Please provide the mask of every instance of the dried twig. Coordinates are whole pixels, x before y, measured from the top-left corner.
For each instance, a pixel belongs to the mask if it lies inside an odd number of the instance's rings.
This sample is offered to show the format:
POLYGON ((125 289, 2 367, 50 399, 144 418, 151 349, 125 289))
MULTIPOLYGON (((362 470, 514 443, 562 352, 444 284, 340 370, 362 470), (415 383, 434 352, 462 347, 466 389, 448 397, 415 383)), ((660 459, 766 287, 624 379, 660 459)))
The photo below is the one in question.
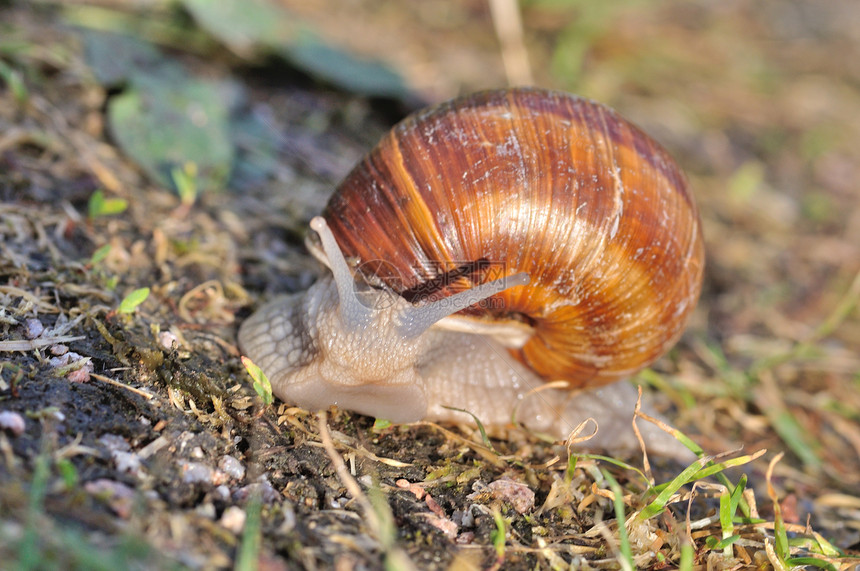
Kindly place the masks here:
POLYGON ((120 382, 100 374, 94 373, 90 373, 90 376, 100 381, 128 390, 145 398, 149 400, 154 399, 153 395, 120 382))

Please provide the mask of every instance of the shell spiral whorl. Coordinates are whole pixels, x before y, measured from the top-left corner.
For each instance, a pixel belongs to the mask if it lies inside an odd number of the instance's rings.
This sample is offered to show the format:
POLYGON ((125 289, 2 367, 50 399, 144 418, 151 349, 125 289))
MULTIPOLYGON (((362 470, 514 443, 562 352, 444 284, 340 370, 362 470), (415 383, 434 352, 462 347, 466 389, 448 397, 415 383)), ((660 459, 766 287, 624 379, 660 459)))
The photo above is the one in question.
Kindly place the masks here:
POLYGON ((608 107, 569 94, 535 89, 508 89, 475 94, 416 113, 397 125, 339 186, 323 214, 345 256, 367 262, 382 260, 395 266, 398 272, 375 277, 405 296, 436 280, 434 295, 445 295, 501 275, 527 272, 532 284, 502 291, 478 318, 522 322, 534 328, 534 335, 512 354, 546 380, 566 379, 572 388, 596 386, 626 377, 656 360, 678 339, 699 295, 705 258, 698 213, 681 171, 663 148, 608 107), (461 272, 455 280, 440 280, 440 275, 463 266, 479 270, 461 272), (487 267, 498 275, 486 277, 487 267))

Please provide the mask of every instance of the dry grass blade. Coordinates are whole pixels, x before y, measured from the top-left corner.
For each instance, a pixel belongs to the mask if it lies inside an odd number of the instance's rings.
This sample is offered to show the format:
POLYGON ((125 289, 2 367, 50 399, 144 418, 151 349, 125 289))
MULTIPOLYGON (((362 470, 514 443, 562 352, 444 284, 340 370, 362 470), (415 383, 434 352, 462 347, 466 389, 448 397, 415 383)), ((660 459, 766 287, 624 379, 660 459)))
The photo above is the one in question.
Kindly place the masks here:
POLYGON ((0 351, 8 352, 17 351, 29 351, 43 348, 62 343, 67 343, 84 339, 86 338, 82 336, 57 336, 55 337, 47 337, 30 340, 14 340, 0 341, 0 351))
POLYGON ((502 57, 509 85, 530 85, 534 83, 524 40, 523 26, 518 4, 516 0, 488 0, 494 26, 502 51, 502 57))
POLYGON ((0 288, 0 294, 24 299, 27 302, 37 308, 42 312, 47 313, 59 313, 60 310, 55 306, 45 301, 35 294, 34 293, 21 288, 9 285, 2 285, 0 288))
POLYGON ((784 522, 782 515, 782 510, 775 490, 772 483, 773 472, 778 462, 785 456, 782 452, 772 458, 768 466, 766 474, 767 492, 770 499, 771 499, 774 511, 774 541, 775 545, 771 546, 768 538, 765 538, 765 544, 768 548, 768 558, 775 567, 779 569, 788 569, 785 560, 789 555, 789 549, 787 535, 784 522))
POLYGON ((385 526, 380 513, 384 513, 387 520, 391 520, 390 510, 382 497, 378 502, 372 503, 364 493, 358 483, 352 476, 343 460, 336 450, 328 428, 326 411, 319 411, 318 416, 318 428, 322 444, 341 482, 355 501, 359 504, 370 529, 385 551, 388 564, 399 570, 409 571, 415 568, 406 554, 395 545, 395 532, 389 525, 385 526))
POLYGON ((425 421, 414 423, 415 426, 427 426, 431 427, 445 435, 445 436, 468 446, 477 453, 484 459, 496 466, 503 466, 507 463, 501 456, 491 449, 443 427, 436 423, 425 421))
POLYGON ((149 393, 115 380, 103 375, 95 373, 90 373, 90 376, 100 381, 129 391, 145 398, 151 400, 155 397, 149 393))

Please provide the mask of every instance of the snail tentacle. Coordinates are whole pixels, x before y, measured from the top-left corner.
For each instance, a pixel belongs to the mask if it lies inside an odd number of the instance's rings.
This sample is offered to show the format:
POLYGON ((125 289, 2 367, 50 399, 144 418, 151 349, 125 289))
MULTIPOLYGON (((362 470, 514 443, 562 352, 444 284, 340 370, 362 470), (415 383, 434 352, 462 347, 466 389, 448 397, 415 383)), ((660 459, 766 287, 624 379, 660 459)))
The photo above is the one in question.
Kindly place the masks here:
POLYGON ((324 218, 317 216, 310 221, 311 228, 319 234, 322 246, 334 279, 339 299, 339 314, 345 330, 352 331, 360 330, 371 322, 371 308, 362 303, 356 295, 353 276, 344 256, 324 218))
POLYGON ((414 338, 420 335, 440 320, 480 302, 507 289, 528 284, 530 280, 529 275, 523 271, 516 274, 491 281, 451 296, 438 300, 426 305, 417 307, 408 307, 401 312, 400 318, 401 322, 398 328, 399 333, 406 339, 414 338))

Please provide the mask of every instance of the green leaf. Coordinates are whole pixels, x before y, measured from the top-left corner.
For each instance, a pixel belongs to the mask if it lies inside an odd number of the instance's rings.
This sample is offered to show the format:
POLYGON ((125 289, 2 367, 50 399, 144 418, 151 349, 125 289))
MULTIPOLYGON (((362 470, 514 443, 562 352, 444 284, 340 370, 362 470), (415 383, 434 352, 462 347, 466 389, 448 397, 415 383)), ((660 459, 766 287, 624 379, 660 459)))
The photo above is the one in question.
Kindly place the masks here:
POLYGON ((50 456, 44 449, 35 459, 29 494, 25 525, 19 546, 19 569, 37 569, 41 551, 39 539, 39 526, 44 517, 43 511, 45 498, 50 477, 50 456))
POLYGON ((61 458, 57 460, 56 464, 67 490, 72 489, 78 483, 79 479, 78 473, 73 463, 68 458, 61 458))
POLYGON ((372 430, 374 433, 379 432, 388 428, 393 425, 389 420, 378 418, 376 418, 373 425, 372 430))
POLYGON ((296 23, 283 9, 270 2, 255 0, 220 0, 216 3, 209 0, 182 0, 182 4, 191 14, 200 26, 216 37, 238 54, 246 56, 250 55, 258 45, 275 45, 294 33, 296 23))
POLYGON ((27 102, 29 95, 23 80, 22 74, 17 70, 11 67, 0 59, 0 79, 6 84, 14 99, 20 106, 27 102))
POLYGON ((184 78, 180 82, 157 76, 147 79, 137 79, 134 87, 110 100, 108 110, 110 130, 124 152, 134 159, 151 178, 166 188, 174 187, 173 173, 175 169, 183 169, 187 163, 194 163, 197 169, 196 186, 202 190, 221 190, 228 180, 234 152, 229 133, 228 103, 216 83, 184 78))
POLYGON ((128 314, 132 312, 142 303, 146 300, 151 290, 147 287, 144 288, 136 289, 125 297, 122 301, 117 311, 121 314, 128 314))
POLYGON ((736 513, 742 498, 744 490, 748 480, 748 476, 746 474, 742 474, 737 485, 731 493, 731 503, 730 507, 733 517, 736 513))
POLYGON ((187 162, 182 169, 177 167, 171 170, 171 177, 183 205, 190 205, 195 202, 197 195, 197 169, 196 164, 192 162, 187 162))
POLYGON ((88 202, 88 214, 90 219, 94 219, 100 216, 119 214, 125 211, 128 206, 127 200, 122 198, 105 198, 103 190, 99 189, 92 194, 88 202))
POLYGON ((111 248, 111 244, 105 244, 105 245, 97 249, 93 254, 90 260, 90 265, 94 266, 98 264, 105 259, 110 252, 111 248))
POLYGON ((110 87, 122 84, 131 80, 133 76, 151 74, 167 61, 153 45, 132 36, 118 33, 83 28, 80 32, 83 42, 85 59, 99 83, 110 87))
POLYGON ((408 89, 400 76, 381 62, 360 58, 323 42, 314 32, 305 31, 293 42, 281 47, 280 53, 293 64, 313 75, 349 91, 373 96, 402 97, 408 95, 408 89))
POLYGON ((84 28, 81 32, 84 41, 86 57, 98 80, 108 86, 127 85, 128 89, 108 100, 108 119, 111 133, 125 153, 138 163, 151 179, 168 189, 174 186, 173 171, 193 162, 197 168, 194 190, 222 189, 228 180, 234 153, 230 138, 229 109, 237 91, 227 83, 194 79, 182 65, 166 57, 153 45, 132 36, 84 28))
POLYGON ((270 382, 267 377, 259 367, 249 358, 245 356, 241 356, 241 360, 245 368, 251 377, 253 382, 253 387, 255 391, 261 398, 264 405, 269 406, 273 401, 272 388, 270 382))
POLYGON ((183 4, 199 24, 241 56, 248 57, 259 52, 267 52, 279 55, 306 73, 344 89, 366 95, 404 98, 409 91, 402 77, 382 62, 358 57, 326 42, 307 24, 291 13, 275 4, 264 0, 221 0, 214 2, 207 0, 182 0, 183 4))
POLYGON ((503 560, 505 555, 506 533, 506 523, 500 512, 493 508, 493 515, 496 528, 490 532, 491 540, 499 560, 503 560))

